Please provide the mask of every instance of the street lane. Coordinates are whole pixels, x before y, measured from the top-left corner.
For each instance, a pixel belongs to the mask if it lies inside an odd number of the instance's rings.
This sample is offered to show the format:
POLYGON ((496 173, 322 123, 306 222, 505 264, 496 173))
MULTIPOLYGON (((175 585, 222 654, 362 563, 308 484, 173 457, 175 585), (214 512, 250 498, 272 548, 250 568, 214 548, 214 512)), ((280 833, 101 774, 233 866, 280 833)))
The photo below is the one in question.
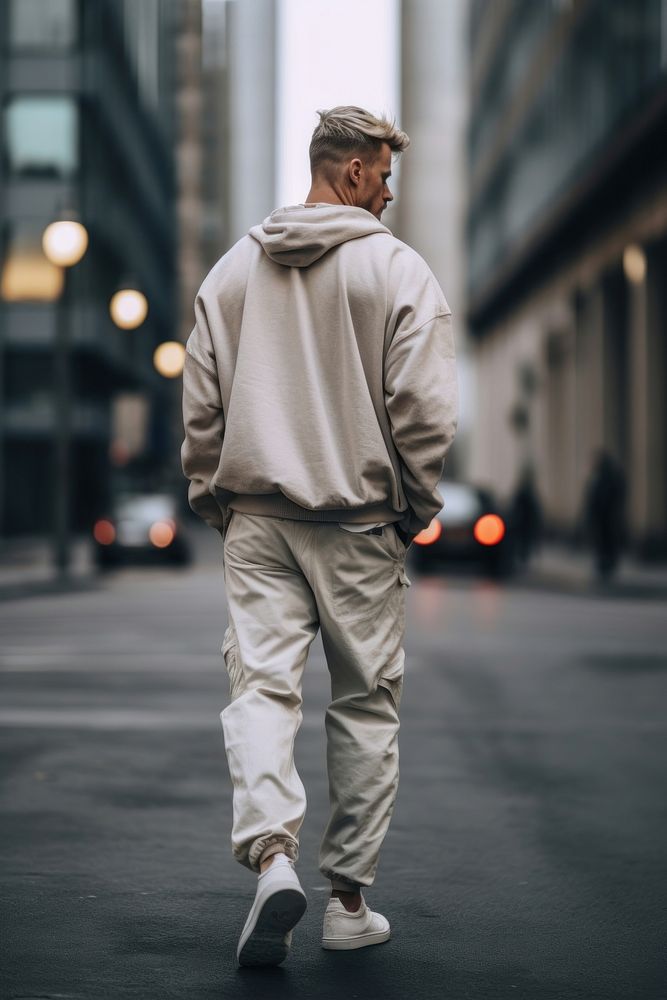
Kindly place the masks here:
POLYGON ((326 888, 316 868, 318 838, 327 814, 322 717, 327 697, 326 664, 317 639, 306 671, 304 720, 296 756, 310 799, 302 837, 300 873, 310 901, 285 968, 264 972, 235 970, 234 947, 253 893, 253 877, 232 861, 228 846, 231 800, 218 714, 227 697, 219 650, 226 622, 221 574, 213 547, 207 563, 190 571, 122 570, 93 592, 15 600, 0 607, 2 767, 2 996, 133 997, 393 997, 666 998, 665 944, 667 694, 666 616, 661 601, 536 592, 462 576, 416 579, 409 592, 408 662, 402 712, 401 787, 377 882, 367 899, 391 919, 395 936, 387 946, 344 955, 323 952, 318 945, 326 888))

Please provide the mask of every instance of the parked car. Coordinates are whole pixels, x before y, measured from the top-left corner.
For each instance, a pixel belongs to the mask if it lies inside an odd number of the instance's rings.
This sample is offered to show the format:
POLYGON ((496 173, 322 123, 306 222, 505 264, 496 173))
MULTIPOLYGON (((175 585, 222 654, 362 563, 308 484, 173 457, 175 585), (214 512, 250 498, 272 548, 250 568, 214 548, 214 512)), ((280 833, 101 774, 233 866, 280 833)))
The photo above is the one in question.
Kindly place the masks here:
POLYGON ((105 569, 127 562, 165 561, 177 565, 187 565, 191 559, 191 550, 178 517, 176 501, 168 494, 120 494, 114 502, 108 516, 98 519, 92 531, 96 565, 100 568, 105 569))
POLYGON ((487 576, 505 576, 511 573, 514 567, 512 539, 507 519, 489 491, 466 483, 444 480, 439 485, 439 490, 444 500, 444 506, 428 527, 416 537, 410 549, 413 563, 417 569, 426 569, 440 563, 444 565, 467 563, 478 565, 487 576))

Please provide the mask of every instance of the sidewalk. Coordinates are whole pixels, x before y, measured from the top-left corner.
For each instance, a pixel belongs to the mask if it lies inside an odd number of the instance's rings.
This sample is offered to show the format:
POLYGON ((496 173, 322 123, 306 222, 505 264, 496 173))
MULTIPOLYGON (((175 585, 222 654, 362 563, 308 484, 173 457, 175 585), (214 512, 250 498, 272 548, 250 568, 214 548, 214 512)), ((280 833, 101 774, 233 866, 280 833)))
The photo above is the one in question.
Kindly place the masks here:
POLYGON ((518 572, 514 579, 521 584, 543 588, 608 597, 667 597, 667 564, 662 563, 650 564, 642 562, 630 555, 624 555, 610 581, 600 581, 595 574, 593 553, 587 549, 576 549, 548 542, 534 555, 525 570, 518 572))
POLYGON ((72 537, 71 548, 71 562, 68 578, 58 579, 54 565, 51 540, 43 537, 32 537, 0 540, 0 600, 61 591, 68 592, 89 588, 96 585, 96 571, 93 560, 91 545, 86 536, 72 537))

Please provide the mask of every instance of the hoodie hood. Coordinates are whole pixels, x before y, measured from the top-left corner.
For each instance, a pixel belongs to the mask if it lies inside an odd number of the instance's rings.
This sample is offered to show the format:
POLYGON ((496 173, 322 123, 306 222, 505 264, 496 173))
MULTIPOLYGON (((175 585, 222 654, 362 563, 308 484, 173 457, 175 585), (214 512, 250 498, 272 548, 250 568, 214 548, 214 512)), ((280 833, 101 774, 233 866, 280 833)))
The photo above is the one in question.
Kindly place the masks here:
POLYGON ((267 256, 273 261, 284 266, 306 267, 319 259, 331 249, 347 241, 376 233, 391 234, 390 230, 364 209, 353 206, 319 203, 308 207, 301 205, 278 209, 265 219, 263 223, 250 229, 249 235, 259 242, 267 256))

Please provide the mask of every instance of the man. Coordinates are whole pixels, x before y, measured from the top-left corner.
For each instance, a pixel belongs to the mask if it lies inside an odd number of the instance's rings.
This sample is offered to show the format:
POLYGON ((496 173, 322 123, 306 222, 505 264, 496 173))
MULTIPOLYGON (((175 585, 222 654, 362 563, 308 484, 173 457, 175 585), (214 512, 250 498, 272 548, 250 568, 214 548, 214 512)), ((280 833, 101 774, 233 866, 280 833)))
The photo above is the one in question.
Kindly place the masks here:
POLYGON ((392 236, 379 219, 390 200, 391 157, 407 148, 409 137, 393 124, 354 106, 322 111, 310 145, 312 186, 304 205, 277 210, 218 261, 204 281, 195 302, 196 325, 187 343, 183 402, 185 433, 182 456, 191 507, 222 534, 229 623, 222 650, 229 676, 231 703, 221 714, 234 798, 232 844, 235 858, 259 875, 256 897, 240 938, 237 956, 242 965, 280 963, 288 953, 292 930, 307 906, 294 866, 307 800, 292 757, 301 717, 301 680, 309 646, 320 628, 331 679, 332 700, 326 714, 327 758, 331 811, 320 850, 320 870, 333 885, 324 920, 323 947, 349 950, 388 940, 389 921, 367 908, 361 889, 372 885, 398 784, 398 715, 403 675, 407 546, 443 506, 437 487, 456 427, 457 391, 449 307, 431 271, 415 252, 392 236))

